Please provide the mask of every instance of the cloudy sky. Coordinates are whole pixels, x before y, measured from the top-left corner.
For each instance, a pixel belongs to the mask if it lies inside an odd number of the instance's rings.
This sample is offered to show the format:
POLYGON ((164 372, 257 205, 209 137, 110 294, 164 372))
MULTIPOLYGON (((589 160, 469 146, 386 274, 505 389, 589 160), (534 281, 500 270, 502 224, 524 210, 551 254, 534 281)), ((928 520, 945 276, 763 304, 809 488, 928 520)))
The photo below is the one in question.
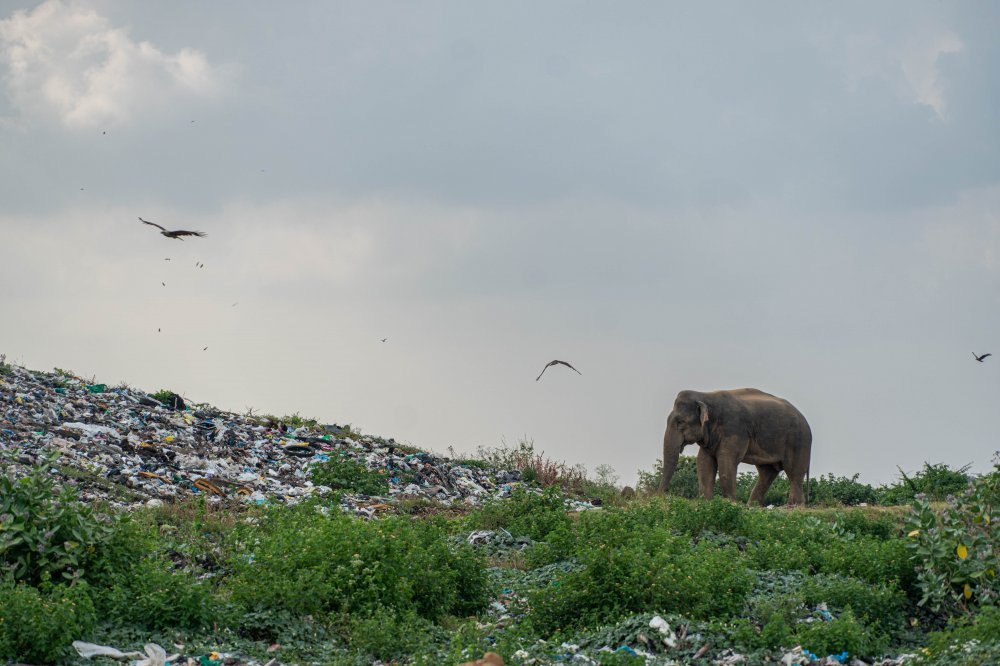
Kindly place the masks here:
POLYGON ((789 399, 807 416, 814 432, 812 474, 860 475, 865 482, 886 482, 929 461, 986 470, 999 446, 1000 356, 976 364, 970 353, 1000 352, 1000 8, 993 2, 503 2, 129 2, 0 0, 0 353, 33 369, 62 368, 151 390, 164 388, 235 411, 300 413, 441 452, 531 440, 550 457, 588 466, 612 464, 627 483, 659 457, 665 419, 678 390, 754 386, 789 399), (170 240, 138 222, 139 216, 171 228, 205 230, 205 239, 170 240), (574 363, 583 376, 559 367, 534 377, 554 357, 574 363))

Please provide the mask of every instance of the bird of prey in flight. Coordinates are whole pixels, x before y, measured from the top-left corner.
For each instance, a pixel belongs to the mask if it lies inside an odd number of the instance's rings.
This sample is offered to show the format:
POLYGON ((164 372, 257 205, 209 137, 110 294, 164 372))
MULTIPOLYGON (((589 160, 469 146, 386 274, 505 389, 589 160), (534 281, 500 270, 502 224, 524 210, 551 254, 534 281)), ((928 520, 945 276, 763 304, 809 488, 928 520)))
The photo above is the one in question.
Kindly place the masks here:
POLYGON ((542 371, 536 379, 537 382, 544 373, 547 368, 559 364, 564 365, 568 367, 578 373, 582 375, 577 369, 570 364, 564 361, 558 360, 553 360, 548 363, 544 366, 542 371))
POLYGON ((974 357, 977 361, 983 363, 984 359, 992 355, 991 353, 987 353, 982 355, 978 355, 974 352, 972 352, 972 353, 974 357))
POLYGON ((204 232, 183 230, 168 230, 160 225, 143 219, 140 216, 138 219, 145 224, 159 228, 161 234, 169 238, 174 238, 179 240, 183 240, 182 236, 190 236, 203 237, 207 236, 204 232))

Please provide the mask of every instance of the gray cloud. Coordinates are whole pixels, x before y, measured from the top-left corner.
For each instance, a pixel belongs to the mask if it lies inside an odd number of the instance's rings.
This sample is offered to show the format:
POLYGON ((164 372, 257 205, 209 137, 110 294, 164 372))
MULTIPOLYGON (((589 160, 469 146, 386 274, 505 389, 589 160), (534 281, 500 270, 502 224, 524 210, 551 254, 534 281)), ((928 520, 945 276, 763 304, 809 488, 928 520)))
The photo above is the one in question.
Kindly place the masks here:
POLYGON ((998 176, 996 11, 988 4, 845 4, 834 10, 794 3, 781 6, 548 3, 483 7, 458 3, 333 5, 316 1, 280 12, 262 3, 148 5, 49 2, 3 18, 7 47, 35 24, 60 58, 23 77, 4 59, 0 231, 0 297, 24 323, 3 330, 0 350, 37 368, 57 365, 155 389, 168 386, 226 407, 305 412, 432 448, 466 450, 527 434, 552 456, 590 465, 613 463, 625 477, 653 462, 669 405, 678 389, 753 385, 787 396, 802 407, 818 433, 813 473, 834 472, 883 481, 926 460, 986 466, 994 443, 991 410, 998 397, 993 366, 970 363, 969 351, 989 351, 998 322, 998 176), (215 87, 187 88, 169 64, 190 53, 215 87), (171 227, 204 229, 208 238, 171 242, 135 220, 140 215, 171 227), (585 374, 554 374, 534 383, 542 363, 565 357, 585 374), (54 71, 67 80, 76 106, 45 95, 54 71), (75 48, 95 34, 98 56, 77 58, 75 48), (109 106, 99 103, 117 85, 132 91, 109 106), (66 120, 74 111, 109 128, 66 120))

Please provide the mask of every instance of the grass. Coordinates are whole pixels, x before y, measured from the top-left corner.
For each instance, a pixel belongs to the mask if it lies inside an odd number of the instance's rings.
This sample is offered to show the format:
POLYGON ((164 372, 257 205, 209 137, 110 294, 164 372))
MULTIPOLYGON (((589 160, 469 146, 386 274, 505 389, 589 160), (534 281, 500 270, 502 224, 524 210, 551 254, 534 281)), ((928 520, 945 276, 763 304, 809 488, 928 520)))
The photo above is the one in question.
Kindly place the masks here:
MULTIPOLYGON (((0 576, 0 660, 76 663, 69 641, 82 640, 133 650, 151 641, 198 656, 226 650, 264 661, 277 656, 285 663, 363 664, 377 661, 413 664, 459 663, 496 650, 511 664, 536 659, 539 664, 567 662, 574 650, 605 663, 636 663, 626 654, 599 651, 624 645, 651 653, 661 662, 689 663, 706 643, 714 660, 726 646, 748 656, 747 664, 775 663, 790 646, 799 645, 822 656, 844 652, 873 661, 888 655, 919 653, 926 664, 986 664, 1000 653, 996 630, 1000 616, 994 602, 997 549, 983 517, 1000 501, 1000 469, 976 483, 965 500, 907 506, 837 506, 787 510, 750 508, 718 498, 709 502, 655 494, 605 503, 600 510, 569 512, 558 476, 546 489, 526 487, 477 507, 450 507, 422 498, 405 499, 376 521, 344 514, 328 499, 268 507, 212 504, 202 497, 114 514, 110 519, 57 494, 46 460, 26 482, 10 486, 2 497, 30 544, 10 542, 13 523, 0 516, 0 565, 26 564, 0 576), (678 633, 677 645, 668 649, 648 624, 658 614, 678 633), (944 527, 931 542, 916 538, 911 526, 939 519, 944 527), (921 604, 929 589, 957 603, 921 604), (490 530, 496 537, 473 545, 467 536, 477 530, 490 530), (56 528, 72 535, 50 545, 43 536, 56 528), (955 543, 966 545, 976 557, 956 555, 955 543), (929 581, 925 572, 933 570, 953 579, 929 581), (273 643, 282 645, 278 655, 266 651, 273 643)), ((314 472, 346 490, 385 483, 382 474, 340 461, 314 472)), ((613 493, 615 480, 606 469, 577 490, 613 493)), ((954 484, 954 475, 935 468, 904 483, 954 484)), ((829 485, 857 498, 856 478, 829 485)), ((91 484, 101 481, 81 471, 74 477, 91 484)))

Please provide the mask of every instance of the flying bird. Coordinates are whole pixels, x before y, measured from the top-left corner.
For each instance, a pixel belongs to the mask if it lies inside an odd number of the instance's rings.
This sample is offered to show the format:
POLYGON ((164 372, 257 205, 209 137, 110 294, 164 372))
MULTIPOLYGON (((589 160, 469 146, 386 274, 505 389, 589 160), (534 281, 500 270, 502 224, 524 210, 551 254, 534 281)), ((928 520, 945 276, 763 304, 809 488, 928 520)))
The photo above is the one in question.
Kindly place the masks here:
POLYGON ((165 287, 165 282, 161 282, 161 285, 165 287))
POLYGON ((536 379, 537 382, 544 373, 547 368, 559 364, 564 365, 568 367, 578 373, 582 375, 577 369, 570 364, 564 361, 558 360, 553 360, 548 363, 544 366, 542 371, 536 379))
POLYGON ((380 341, 384 343, 387 341, 387 338, 381 338, 380 341))
POLYGON ((977 361, 981 363, 985 360, 984 359, 992 355, 991 353, 987 353, 982 355, 978 355, 974 352, 972 352, 973 355, 976 360, 977 361))
POLYGON ((183 230, 168 230, 160 225, 143 219, 140 216, 138 219, 145 224, 159 228, 161 230, 161 234, 169 238, 174 238, 179 240, 183 240, 182 236, 192 236, 203 237, 207 236, 204 232, 183 230))
POLYGON ((208 348, 207 346, 203 348, 203 351, 207 350, 208 348))

